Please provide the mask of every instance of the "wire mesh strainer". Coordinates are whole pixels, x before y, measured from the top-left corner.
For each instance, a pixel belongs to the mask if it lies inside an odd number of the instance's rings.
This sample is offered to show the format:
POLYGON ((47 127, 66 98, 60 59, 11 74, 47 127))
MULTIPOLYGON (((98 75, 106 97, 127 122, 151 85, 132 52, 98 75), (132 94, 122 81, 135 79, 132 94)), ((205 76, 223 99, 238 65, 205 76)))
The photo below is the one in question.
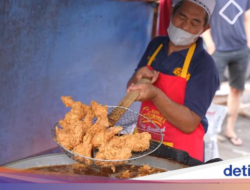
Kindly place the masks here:
MULTIPOLYGON (((150 140, 150 148, 142 152, 132 152, 132 157, 128 159, 124 160, 106 160, 87 157, 76 153, 67 149, 60 144, 56 141, 56 127, 63 128, 58 124, 60 123, 56 123, 53 127, 51 132, 52 134, 53 139, 69 158, 73 159, 78 162, 89 165, 108 166, 106 167, 125 164, 133 160, 141 158, 150 154, 159 148, 162 142, 163 138, 162 132, 161 131, 159 127, 146 117, 130 109, 124 107, 112 106, 108 106, 108 113, 111 113, 113 109, 126 109, 125 113, 119 120, 116 124, 116 126, 120 126, 124 128, 123 129, 120 133, 120 135, 127 134, 132 134, 136 126, 138 130, 138 134, 140 132, 150 132, 150 134, 155 138, 153 139, 157 139, 157 142, 153 140, 150 140), (140 123, 144 123, 141 126, 140 123), (147 130, 150 129, 150 131, 147 130)), ((98 150, 96 149, 92 151, 94 156, 98 150)), ((92 121, 95 123, 96 119, 92 121)))

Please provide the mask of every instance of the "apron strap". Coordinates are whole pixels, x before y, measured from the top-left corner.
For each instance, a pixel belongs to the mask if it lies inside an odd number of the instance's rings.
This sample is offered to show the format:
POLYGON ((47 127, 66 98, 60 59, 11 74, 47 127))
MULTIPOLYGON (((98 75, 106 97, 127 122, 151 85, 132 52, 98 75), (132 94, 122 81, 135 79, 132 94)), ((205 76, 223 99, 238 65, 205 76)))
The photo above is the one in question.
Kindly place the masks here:
POLYGON ((196 43, 194 43, 189 49, 187 55, 185 59, 184 65, 182 69, 182 72, 180 77, 184 78, 185 80, 187 77, 187 75, 190 64, 194 53, 196 48, 196 43))
POLYGON ((163 45, 164 44, 160 44, 160 45, 156 50, 149 60, 149 61, 147 65, 150 66, 151 66, 152 62, 156 59, 155 58, 158 54, 161 49, 162 49, 163 45))
MULTIPOLYGON (((194 43, 189 49, 186 57, 185 60, 181 75, 180 77, 184 78, 185 79, 186 79, 189 67, 194 53, 196 48, 196 43, 194 43)), ((160 45, 153 54, 149 60, 147 65, 150 66, 151 66, 152 63, 155 59, 161 49, 162 49, 163 45, 164 44, 160 44, 160 45)))

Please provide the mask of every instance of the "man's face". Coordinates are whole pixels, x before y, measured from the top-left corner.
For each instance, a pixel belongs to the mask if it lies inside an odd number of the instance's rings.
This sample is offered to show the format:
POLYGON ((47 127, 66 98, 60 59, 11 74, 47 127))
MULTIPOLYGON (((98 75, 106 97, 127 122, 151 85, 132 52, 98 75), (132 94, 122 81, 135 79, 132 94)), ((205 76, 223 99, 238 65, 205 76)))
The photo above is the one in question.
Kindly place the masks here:
POLYGON ((173 17, 172 22, 174 26, 192 34, 197 34, 202 32, 202 33, 206 30, 204 27, 205 23, 206 11, 201 7, 193 3, 188 1, 184 1, 182 6, 174 13, 173 17))

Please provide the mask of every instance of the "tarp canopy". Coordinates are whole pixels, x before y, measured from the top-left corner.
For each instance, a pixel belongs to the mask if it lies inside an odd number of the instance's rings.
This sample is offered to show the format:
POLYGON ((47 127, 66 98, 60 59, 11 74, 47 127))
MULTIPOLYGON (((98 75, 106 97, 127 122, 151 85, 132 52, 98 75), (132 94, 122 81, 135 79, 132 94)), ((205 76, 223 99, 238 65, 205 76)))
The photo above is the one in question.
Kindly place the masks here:
MULTIPOLYGON (((57 0, 53 1, 47 0, 29 0, 21 1, 1 0, 0 5, 0 88, 0 147, 5 150, 0 155, 0 165, 45 151, 56 146, 51 137, 50 132, 52 125, 62 118, 69 109, 65 108, 59 97, 63 95, 70 95, 75 100, 88 104, 93 100, 103 104, 116 105, 126 93, 126 84, 133 73, 151 37, 153 14, 153 8, 151 4, 139 1, 128 2, 113 0, 57 0)), ((138 111, 138 103, 132 108, 138 111)))

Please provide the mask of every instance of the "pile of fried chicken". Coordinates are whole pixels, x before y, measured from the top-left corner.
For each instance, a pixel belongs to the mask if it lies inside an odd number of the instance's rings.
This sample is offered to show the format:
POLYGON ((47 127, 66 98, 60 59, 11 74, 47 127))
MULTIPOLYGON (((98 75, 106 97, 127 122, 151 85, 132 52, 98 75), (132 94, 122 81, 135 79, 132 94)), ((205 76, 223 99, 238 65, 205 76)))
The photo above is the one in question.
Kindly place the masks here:
MULTIPOLYGON (((131 158, 133 152, 141 152, 146 150, 149 148, 150 144, 151 135, 147 132, 138 133, 134 134, 127 134, 120 136, 119 133, 124 129, 121 126, 109 127, 110 125, 108 118, 108 110, 107 106, 103 106, 94 101, 92 101, 90 106, 83 104, 79 101, 75 101, 69 96, 62 96, 61 98, 66 107, 71 107, 71 109, 59 123, 64 129, 56 128, 56 141, 60 144, 65 148, 85 157, 106 160, 125 160, 131 158), (98 151, 95 155, 92 153, 98 151)), ((96 161, 96 164, 103 166, 108 166, 113 167, 114 165, 123 164, 120 162, 110 162, 96 161)), ((86 165, 91 165, 92 163, 91 159, 85 159, 76 155, 74 159, 82 162, 86 165)))

